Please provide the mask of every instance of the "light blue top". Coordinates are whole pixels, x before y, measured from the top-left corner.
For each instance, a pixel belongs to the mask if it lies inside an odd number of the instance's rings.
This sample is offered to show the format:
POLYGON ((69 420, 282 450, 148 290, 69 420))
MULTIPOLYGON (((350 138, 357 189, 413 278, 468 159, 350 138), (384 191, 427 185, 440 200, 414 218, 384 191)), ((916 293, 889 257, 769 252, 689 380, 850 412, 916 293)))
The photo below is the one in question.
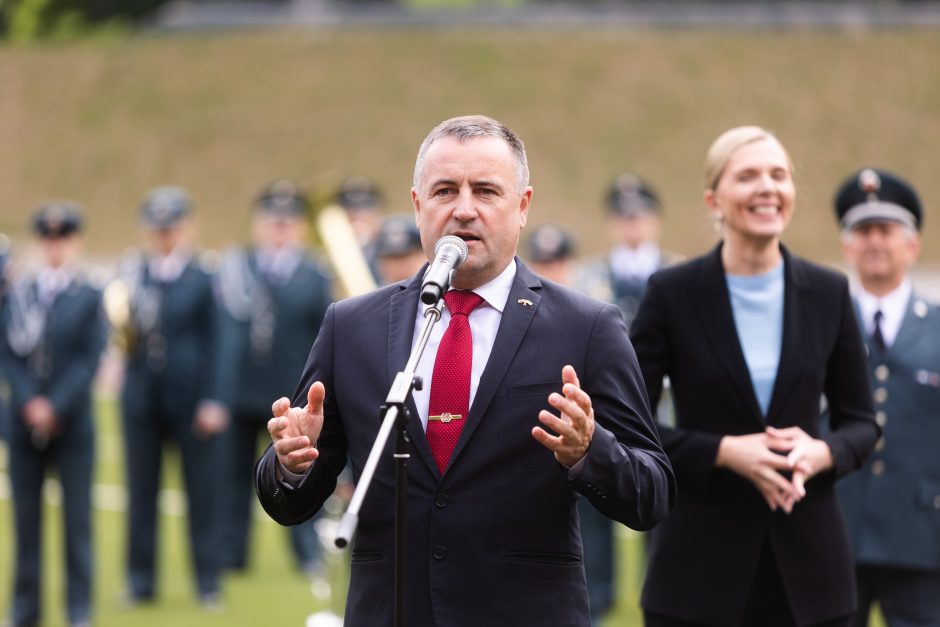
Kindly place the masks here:
POLYGON ((774 269, 759 275, 726 275, 736 329, 757 399, 762 412, 766 418, 777 373, 782 343, 784 302, 784 265, 782 261, 774 269))

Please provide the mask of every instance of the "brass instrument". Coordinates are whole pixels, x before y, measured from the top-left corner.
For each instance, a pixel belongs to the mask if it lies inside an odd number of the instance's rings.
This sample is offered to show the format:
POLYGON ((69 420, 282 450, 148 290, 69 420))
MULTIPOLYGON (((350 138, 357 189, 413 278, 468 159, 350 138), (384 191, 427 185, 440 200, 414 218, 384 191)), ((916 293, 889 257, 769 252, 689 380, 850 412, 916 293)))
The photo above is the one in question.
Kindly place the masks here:
POLYGON ((103 294, 103 302, 105 313, 112 327, 111 340, 122 352, 127 353, 133 348, 136 338, 136 333, 133 327, 131 309, 131 289, 127 281, 122 278, 115 278, 106 285, 103 294))
POLYGON ((321 244, 329 260, 345 296, 354 296, 374 290, 377 286, 362 250, 355 236, 346 211, 334 204, 319 209, 314 219, 314 226, 321 244))

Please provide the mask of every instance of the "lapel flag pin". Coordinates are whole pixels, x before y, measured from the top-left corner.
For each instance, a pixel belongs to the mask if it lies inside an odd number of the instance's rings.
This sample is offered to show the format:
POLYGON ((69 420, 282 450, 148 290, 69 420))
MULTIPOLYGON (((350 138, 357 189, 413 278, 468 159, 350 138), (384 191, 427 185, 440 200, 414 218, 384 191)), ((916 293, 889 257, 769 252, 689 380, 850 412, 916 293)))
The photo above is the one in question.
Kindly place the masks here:
POLYGON ((525 307, 529 307, 533 306, 533 302, 529 300, 524 298, 517 299, 517 303, 522 305, 525 307))

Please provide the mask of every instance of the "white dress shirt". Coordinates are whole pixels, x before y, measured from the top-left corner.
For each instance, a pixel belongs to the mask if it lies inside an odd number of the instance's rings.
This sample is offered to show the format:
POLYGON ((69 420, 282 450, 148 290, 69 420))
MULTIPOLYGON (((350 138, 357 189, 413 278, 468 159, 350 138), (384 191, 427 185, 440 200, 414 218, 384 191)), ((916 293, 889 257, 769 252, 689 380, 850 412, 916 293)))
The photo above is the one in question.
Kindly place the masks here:
POLYGON ((877 310, 882 312, 881 330, 886 347, 891 347, 897 336, 907 310, 908 304, 912 295, 912 284, 909 279, 905 279, 896 289, 880 298, 867 292, 859 286, 856 296, 863 325, 863 330, 867 337, 872 337, 875 328, 874 317, 877 310))
POLYGON ((625 246, 617 246, 610 252, 610 265, 612 273, 619 279, 647 279, 661 266, 661 250, 658 245, 652 242, 645 242, 635 249, 625 246))
POLYGON ((187 250, 175 249, 168 255, 155 255, 150 258, 149 263, 149 270, 151 277, 158 281, 165 283, 170 283, 176 281, 181 275, 190 261, 191 253, 187 250))
POLYGON ((290 246, 286 246, 278 248, 270 247, 257 248, 256 257, 259 269, 270 280, 278 284, 286 283, 293 275, 303 258, 303 250, 290 246))
MULTIPOLYGON (((472 335, 472 356, 469 407, 472 407, 480 379, 494 345, 502 314, 505 308, 516 273, 516 265, 513 260, 497 277, 472 291, 485 300, 473 310, 468 317, 472 335)), ((422 377, 425 384, 421 391, 414 390, 412 394, 423 428, 427 428, 431 384, 434 365, 439 344, 451 318, 449 311, 444 306, 441 319, 433 328, 424 352, 416 370, 416 375, 422 377)), ((421 304, 417 310, 412 348, 417 344, 424 324, 424 314, 428 306, 421 304)))
POLYGON ((69 286, 73 279, 73 273, 69 270, 63 267, 55 268, 45 267, 38 273, 37 280, 38 293, 41 304, 46 307, 50 306, 57 296, 69 286))

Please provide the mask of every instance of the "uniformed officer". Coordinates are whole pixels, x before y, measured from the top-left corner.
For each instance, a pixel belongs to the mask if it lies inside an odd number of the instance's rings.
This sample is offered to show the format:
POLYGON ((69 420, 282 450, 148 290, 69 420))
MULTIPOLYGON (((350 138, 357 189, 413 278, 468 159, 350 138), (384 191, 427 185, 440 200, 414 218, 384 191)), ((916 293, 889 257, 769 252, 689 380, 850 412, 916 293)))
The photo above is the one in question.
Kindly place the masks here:
POLYGON ((155 598, 156 523, 163 445, 168 439, 177 445, 181 453, 189 519, 189 538, 199 601, 207 610, 218 608, 219 598, 217 513, 219 509, 220 432, 227 426, 227 415, 214 390, 219 386, 214 370, 217 341, 217 315, 210 274, 191 249, 190 199, 181 188, 163 187, 151 191, 142 202, 141 221, 148 250, 129 254, 121 261, 119 285, 125 290, 129 309, 124 334, 128 350, 125 380, 121 397, 129 494, 127 577, 129 605, 155 598))
MULTIPOLYGON (((644 294, 649 277, 658 270, 680 260, 680 256, 662 249, 659 244, 662 207, 658 195, 651 185, 632 172, 623 172, 615 177, 606 196, 607 226, 613 246, 604 258, 587 262, 580 280, 586 291, 594 297, 617 304, 629 329, 644 294)), ((616 558, 611 521, 590 508, 584 507, 582 511, 582 533, 586 555, 597 555, 599 560, 607 559, 594 567, 588 566, 588 586, 591 599, 592 616, 596 624, 616 601, 615 562, 616 558)), ((657 413, 657 419, 668 423, 672 419, 667 380, 657 413)))
POLYGON ((91 488, 94 454, 94 423, 92 415, 92 385, 105 339, 105 325, 99 292, 83 279, 76 266, 80 248, 81 215, 78 208, 70 202, 53 202, 42 206, 34 216, 33 226, 40 243, 42 266, 36 275, 13 283, 3 309, 2 359, 11 388, 12 419, 9 440, 10 475, 15 513, 15 541, 13 545, 16 561, 11 620, 13 625, 36 625, 40 623, 41 541, 42 486, 47 470, 58 469, 64 514, 67 584, 67 616, 71 625, 89 625, 92 603, 92 554, 91 488))
POLYGON ((679 260, 680 256, 662 249, 659 244, 662 209, 658 194, 649 184, 632 172, 623 172, 614 179, 606 198, 608 217, 607 226, 613 245, 606 258, 589 263, 586 274, 588 290, 596 297, 618 305, 629 328, 642 299, 648 278, 656 271, 679 260))
POLYGON ((357 175, 346 178, 341 184, 336 195, 336 203, 345 210, 356 238, 359 243, 366 261, 377 283, 381 280, 377 266, 376 254, 377 250, 377 240, 382 218, 384 199, 382 192, 374 182, 365 176, 357 175))
POLYGON ((878 422, 884 433, 862 470, 842 480, 837 486, 847 521, 856 561, 859 609, 853 624, 866 626, 872 603, 878 602, 889 627, 940 626, 940 455, 936 454, 940 435, 940 311, 917 294, 907 274, 919 254, 923 209, 914 188, 899 176, 880 169, 866 168, 850 176, 836 193, 835 206, 842 230, 842 246, 845 259, 857 274, 859 284, 855 296, 858 318, 866 340, 878 422))
POLYGON ((376 260, 380 282, 386 285, 410 278, 426 263, 426 256, 422 249, 418 230, 413 215, 400 214, 388 216, 382 221, 376 241, 376 260))
MULTIPOLYGON (((239 570, 247 567, 252 495, 252 466, 257 454, 258 436, 266 433, 266 425, 271 413, 270 399, 292 394, 331 298, 330 283, 320 265, 306 250, 306 219, 309 208, 308 200, 293 181, 279 180, 267 187, 255 203, 253 222, 253 246, 232 248, 223 255, 217 286, 220 307, 222 335, 218 354, 223 383, 220 396, 231 411, 232 422, 225 436, 225 485, 226 492, 222 560, 226 568, 239 570)), ((289 529, 298 566, 311 576, 320 571, 319 542, 312 520, 289 529)))

